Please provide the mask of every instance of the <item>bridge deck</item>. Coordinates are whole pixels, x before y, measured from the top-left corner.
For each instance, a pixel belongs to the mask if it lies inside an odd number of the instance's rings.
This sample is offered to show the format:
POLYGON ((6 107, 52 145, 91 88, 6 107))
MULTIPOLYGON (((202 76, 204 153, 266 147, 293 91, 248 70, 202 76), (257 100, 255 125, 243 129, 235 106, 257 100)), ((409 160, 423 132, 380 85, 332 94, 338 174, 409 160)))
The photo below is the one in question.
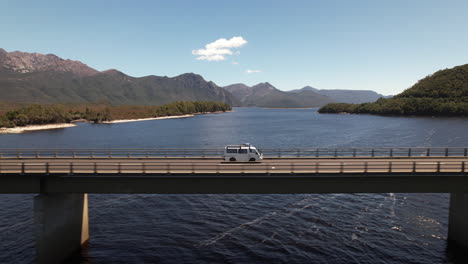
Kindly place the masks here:
POLYGON ((0 174, 132 174, 136 175, 143 174, 227 174, 239 174, 243 173, 260 174, 316 174, 339 173, 407 173, 464 173, 468 171, 466 167, 468 158, 438 157, 429 157, 427 158, 332 158, 327 159, 323 158, 318 159, 306 158, 276 158, 266 159, 262 162, 246 163, 237 163, 225 162, 219 158, 135 158, 100 158, 92 159, 68 158, 14 159, 0 159, 0 174))
POLYGON ((425 158, 334 158, 272 158, 256 163, 227 163, 219 158, 80 158, 0 159, 0 193, 176 193, 180 194, 215 193, 368 193, 395 192, 468 192, 468 157, 427 157, 425 158))

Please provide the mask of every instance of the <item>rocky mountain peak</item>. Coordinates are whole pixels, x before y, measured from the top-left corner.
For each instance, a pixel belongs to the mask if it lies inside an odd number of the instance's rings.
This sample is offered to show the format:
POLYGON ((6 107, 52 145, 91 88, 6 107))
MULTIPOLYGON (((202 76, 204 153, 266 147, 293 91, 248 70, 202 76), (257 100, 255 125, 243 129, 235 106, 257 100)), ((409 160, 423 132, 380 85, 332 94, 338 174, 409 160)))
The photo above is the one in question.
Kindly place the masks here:
POLYGON ((21 73, 52 71, 63 72, 70 72, 80 76, 87 76, 96 74, 98 71, 80 62, 67 59, 67 60, 60 58, 53 54, 30 53, 17 51, 11 52, 7 52, 1 48, 0 53, 0 65, 10 70, 21 73))

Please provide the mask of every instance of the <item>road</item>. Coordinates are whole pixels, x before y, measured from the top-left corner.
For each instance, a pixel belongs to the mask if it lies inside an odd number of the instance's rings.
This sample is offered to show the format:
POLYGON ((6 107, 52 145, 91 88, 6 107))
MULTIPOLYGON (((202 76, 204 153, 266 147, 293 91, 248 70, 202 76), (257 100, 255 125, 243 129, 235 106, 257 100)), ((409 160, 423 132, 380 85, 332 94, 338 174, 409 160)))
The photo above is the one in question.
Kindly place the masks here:
POLYGON ((42 174, 46 173, 53 174, 165 174, 169 173, 176 174, 237 174, 241 173, 256 174, 279 174, 292 173, 296 174, 357 173, 408 173, 413 172, 420 173, 443 172, 467 172, 468 158, 464 157, 457 158, 451 157, 418 157, 414 158, 322 158, 318 159, 310 158, 267 158, 261 162, 247 163, 235 163, 225 162, 220 158, 97 158, 93 159, 87 158, 52 158, 0 159, 0 174, 42 174))

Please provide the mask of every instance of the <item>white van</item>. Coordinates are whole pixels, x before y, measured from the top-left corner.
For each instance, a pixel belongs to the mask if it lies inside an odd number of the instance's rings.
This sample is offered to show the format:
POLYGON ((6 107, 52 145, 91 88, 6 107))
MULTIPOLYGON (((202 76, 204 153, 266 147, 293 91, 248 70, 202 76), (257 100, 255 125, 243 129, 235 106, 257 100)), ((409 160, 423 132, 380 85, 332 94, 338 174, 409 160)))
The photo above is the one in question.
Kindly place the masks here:
POLYGON ((225 161, 234 162, 256 162, 254 161, 260 162, 263 158, 263 154, 255 148, 255 147, 248 143, 244 144, 238 145, 227 145, 225 148, 224 155, 224 159, 225 161))

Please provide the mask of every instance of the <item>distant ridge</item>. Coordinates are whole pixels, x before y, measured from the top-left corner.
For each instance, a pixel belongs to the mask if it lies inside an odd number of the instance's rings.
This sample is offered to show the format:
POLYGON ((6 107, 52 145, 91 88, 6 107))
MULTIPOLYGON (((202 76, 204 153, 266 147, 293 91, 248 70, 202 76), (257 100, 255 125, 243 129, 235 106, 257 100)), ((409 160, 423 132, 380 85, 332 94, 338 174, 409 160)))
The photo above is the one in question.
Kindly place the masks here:
POLYGON ((158 105, 178 101, 220 101, 234 106, 239 105, 239 101, 231 94, 212 82, 208 82, 199 75, 192 73, 186 73, 172 78, 155 76, 154 75, 137 78, 125 74, 117 70, 113 69, 100 72, 79 61, 67 60, 58 57, 52 54, 45 55, 36 53, 17 52, 10 52, 0 49, 0 101, 35 103, 77 103, 106 102, 116 105, 128 104, 137 105, 158 105))
POLYGON ((240 102, 244 106, 273 107, 283 108, 306 107, 318 107, 334 101, 331 98, 313 91, 301 91, 294 93, 281 91, 266 81, 265 83, 260 83, 254 86, 250 87, 244 84, 239 83, 223 87, 226 90, 233 94, 240 102))
POLYGON ((326 96, 339 103, 361 103, 374 102, 378 100, 379 98, 383 97, 387 97, 374 91, 370 90, 356 90, 334 89, 319 89, 309 86, 307 86, 300 89, 289 91, 295 93, 302 91, 312 91, 326 96))

